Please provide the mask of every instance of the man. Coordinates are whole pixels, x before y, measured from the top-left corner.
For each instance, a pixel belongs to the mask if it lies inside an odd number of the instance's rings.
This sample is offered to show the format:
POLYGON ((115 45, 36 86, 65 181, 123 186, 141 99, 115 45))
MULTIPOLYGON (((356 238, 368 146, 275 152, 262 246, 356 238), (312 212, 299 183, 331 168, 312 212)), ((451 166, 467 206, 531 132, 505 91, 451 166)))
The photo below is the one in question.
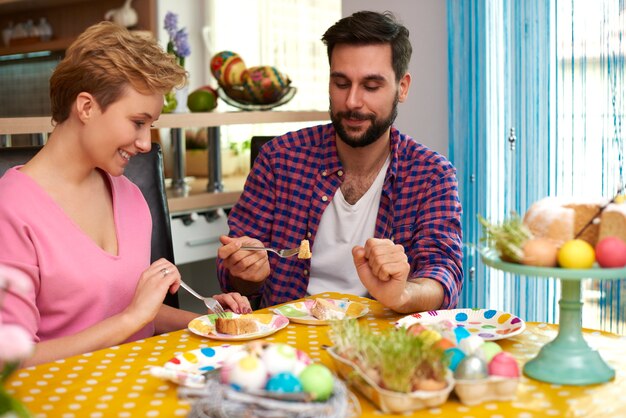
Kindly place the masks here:
POLYGON ((263 147, 249 176, 241 197, 229 215, 230 237, 221 237, 222 246, 218 252, 218 272, 222 288, 237 291, 257 300, 263 307, 326 291, 332 291, 371 296, 395 311, 402 313, 455 307, 462 286, 461 211, 454 168, 444 157, 419 144, 393 127, 398 104, 406 100, 412 78, 407 71, 412 50, 407 29, 395 21, 393 15, 364 11, 342 19, 326 31, 322 39, 327 47, 330 66, 329 92, 331 124, 311 127, 277 137, 263 147), (276 257, 265 252, 239 250, 243 244, 279 248, 296 248, 304 238, 310 241, 312 256, 310 260, 276 257))

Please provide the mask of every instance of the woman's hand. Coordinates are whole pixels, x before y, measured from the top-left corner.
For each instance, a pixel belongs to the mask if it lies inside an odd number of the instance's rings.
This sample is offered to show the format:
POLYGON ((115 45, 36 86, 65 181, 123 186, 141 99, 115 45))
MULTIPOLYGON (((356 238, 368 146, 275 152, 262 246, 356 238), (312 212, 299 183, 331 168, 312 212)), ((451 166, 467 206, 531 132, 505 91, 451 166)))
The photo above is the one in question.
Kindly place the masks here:
POLYGON ((181 278, 181 276, 176 266, 167 260, 163 258, 151 264, 142 274, 138 282, 133 299, 125 311, 130 314, 132 319, 137 321, 139 329, 154 319, 162 305, 167 292, 175 293, 178 289, 181 278))
POLYGON ((236 292, 220 294, 213 296, 222 306, 225 310, 234 312, 240 314, 245 314, 253 312, 251 306, 247 297, 243 296, 236 292))

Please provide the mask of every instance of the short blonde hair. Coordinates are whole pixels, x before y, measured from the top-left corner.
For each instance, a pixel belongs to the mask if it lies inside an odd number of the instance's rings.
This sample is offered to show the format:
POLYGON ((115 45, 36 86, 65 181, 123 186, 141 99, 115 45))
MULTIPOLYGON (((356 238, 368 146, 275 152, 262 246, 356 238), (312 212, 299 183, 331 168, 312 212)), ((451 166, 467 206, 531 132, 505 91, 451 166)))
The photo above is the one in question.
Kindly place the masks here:
POLYGON ((86 29, 67 50, 65 57, 57 66, 50 79, 50 94, 53 123, 63 123, 69 116, 71 107, 79 93, 87 92, 93 95, 103 111, 122 96, 125 88, 129 86, 144 94, 165 93, 178 86, 182 86, 186 82, 187 72, 175 62, 173 55, 166 53, 154 39, 130 33, 127 29, 110 22, 101 22, 86 29))

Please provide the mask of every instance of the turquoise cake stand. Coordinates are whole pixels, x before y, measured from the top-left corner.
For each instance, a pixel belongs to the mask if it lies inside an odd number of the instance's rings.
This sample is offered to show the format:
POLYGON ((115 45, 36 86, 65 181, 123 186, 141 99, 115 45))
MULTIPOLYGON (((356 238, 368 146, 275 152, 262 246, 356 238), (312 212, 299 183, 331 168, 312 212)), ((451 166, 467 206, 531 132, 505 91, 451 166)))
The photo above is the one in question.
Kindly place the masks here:
POLYGON ((597 351, 589 346, 583 337, 582 330, 582 317, 581 280, 586 279, 617 279, 626 278, 626 268, 611 268, 571 269, 534 267, 501 261, 494 249, 481 249, 480 253, 483 261, 486 265, 502 271, 541 278, 555 278, 561 280, 561 298, 559 302, 559 329, 557 337, 552 341, 544 345, 536 357, 526 363, 523 369, 525 375, 531 378, 548 383, 572 385, 588 385, 602 383, 612 380, 615 376, 615 371, 605 362, 597 351))

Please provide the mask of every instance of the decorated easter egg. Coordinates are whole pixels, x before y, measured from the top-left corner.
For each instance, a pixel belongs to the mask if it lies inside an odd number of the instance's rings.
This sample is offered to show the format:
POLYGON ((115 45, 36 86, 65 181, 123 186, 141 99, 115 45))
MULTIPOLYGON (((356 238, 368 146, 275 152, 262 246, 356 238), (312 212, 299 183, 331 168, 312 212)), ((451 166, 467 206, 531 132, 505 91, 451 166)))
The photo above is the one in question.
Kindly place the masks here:
POLYGON ((488 365, 488 371, 490 375, 497 376, 512 378, 518 377, 520 374, 519 367, 517 362, 513 356, 506 352, 502 351, 494 356, 491 360, 488 365))
POLYGON ((458 327, 454 329, 454 333, 458 344, 465 338, 469 337, 471 334, 466 328, 462 327, 458 327))
POLYGON ((304 391, 312 395, 313 399, 317 401, 324 401, 328 399, 332 393, 334 385, 334 381, 333 376, 329 369, 323 365, 314 363, 306 367, 299 376, 304 391))
POLYGON ((484 343, 484 341, 482 337, 475 335, 470 335, 470 336, 462 339, 459 345, 462 350, 468 355, 472 355, 476 354, 479 349, 484 343))
POLYGON ((275 67, 268 66, 249 67, 243 76, 243 86, 254 103, 263 104, 273 103, 279 100, 285 93, 287 88, 291 82, 288 76, 278 71, 275 67))
POLYGON ((237 53, 230 51, 222 51, 212 56, 210 63, 211 72, 220 85, 227 87, 235 86, 243 84, 243 77, 246 70, 246 66, 243 60, 237 53))
POLYGON ((483 379, 488 376, 488 370, 487 365, 485 361, 479 357, 475 355, 468 355, 461 360, 453 374, 456 379, 464 379, 468 380, 483 379))
POLYGON ((465 356, 465 354, 460 348, 456 347, 455 347, 450 348, 445 350, 445 354, 447 355, 450 360, 449 368, 454 372, 457 369, 458 365, 465 356))
POLYGON ((493 357, 502 351, 501 347, 496 343, 492 341, 487 341, 480 347, 480 351, 482 354, 482 356, 488 364, 492 359, 493 357))
POLYGON ((287 344, 277 344, 269 344, 262 353, 261 357, 265 364, 270 375, 273 375, 284 372, 293 372, 297 359, 297 350, 293 347, 287 344))
POLYGON ((302 385, 300 381, 293 373, 289 372, 283 372, 272 376, 268 381, 266 386, 266 390, 273 392, 294 393, 298 393, 303 391, 302 385))
POLYGON ((626 243, 620 238, 612 236, 607 236, 598 242, 595 248, 597 261, 600 266, 606 268, 621 268, 626 266, 626 243))
POLYGON ((249 390, 257 390, 262 389, 266 386, 267 380, 267 369, 264 363, 257 357, 253 355, 246 355, 230 366, 230 370, 227 383, 238 389, 249 390))

